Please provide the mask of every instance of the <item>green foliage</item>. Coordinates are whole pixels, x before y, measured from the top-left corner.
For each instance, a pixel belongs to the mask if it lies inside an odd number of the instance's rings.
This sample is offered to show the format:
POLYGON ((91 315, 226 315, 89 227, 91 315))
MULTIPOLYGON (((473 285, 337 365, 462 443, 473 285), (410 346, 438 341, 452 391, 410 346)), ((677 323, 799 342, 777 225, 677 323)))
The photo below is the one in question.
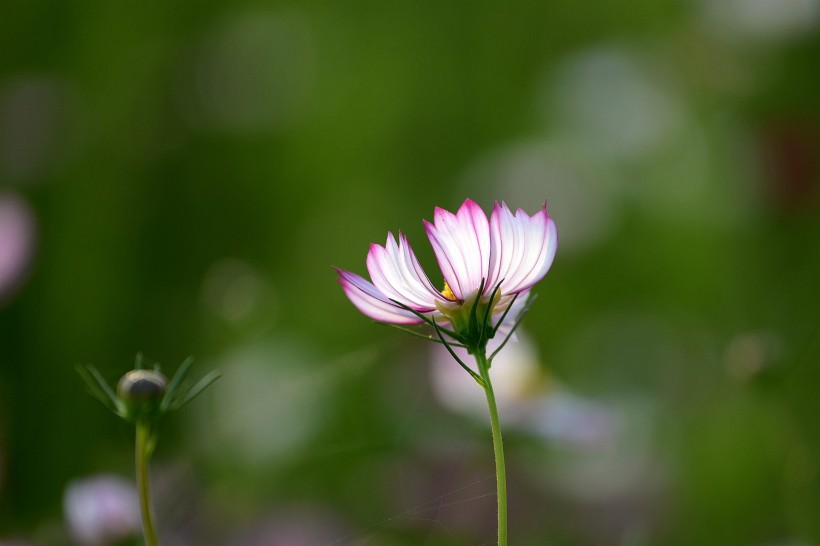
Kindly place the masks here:
MULTIPOLYGON (((602 0, 596 3, 516 0, 502 4, 318 2, 96 3, 10 0, 0 15, 0 196, 10 191, 28 202, 36 222, 36 244, 25 276, 0 301, 0 541, 20 536, 42 545, 62 544, 62 494, 69 480, 100 471, 131 475, 131 433, 85 395, 72 367, 77 362, 97 362, 100 371, 83 368, 93 394, 117 414, 124 411, 99 379, 120 375, 137 349, 180 361, 191 351, 225 376, 211 394, 166 420, 154 462, 157 495, 180 509, 166 525, 195 530, 181 542, 225 544, 305 506, 330 529, 312 544, 478 544, 492 541, 492 491, 483 415, 460 415, 445 407, 430 386, 428 345, 401 334, 390 336, 356 313, 333 278, 332 265, 364 273, 368 240, 380 242, 386 230, 404 229, 427 271, 436 270, 420 219, 472 197, 488 211, 495 198, 532 212, 547 197, 560 239, 556 260, 521 331, 535 343, 543 381, 532 386, 539 396, 570 391, 626 420, 616 442, 584 448, 505 426, 509 475, 511 543, 521 546, 623 544, 807 545, 820 543, 820 429, 818 324, 820 259, 817 147, 820 122, 817 15, 760 18, 730 11, 747 3, 602 0), (228 409, 241 423, 219 420, 228 409)), ((202 391, 180 386, 163 407, 170 412, 202 391)))

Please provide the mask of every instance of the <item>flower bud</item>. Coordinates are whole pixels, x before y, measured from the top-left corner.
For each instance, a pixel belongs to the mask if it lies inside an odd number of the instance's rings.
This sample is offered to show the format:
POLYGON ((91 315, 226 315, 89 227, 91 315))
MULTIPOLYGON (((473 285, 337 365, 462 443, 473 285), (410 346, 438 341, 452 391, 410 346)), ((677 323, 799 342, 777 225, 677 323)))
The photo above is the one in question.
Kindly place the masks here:
POLYGON ((159 408, 167 390, 167 381, 164 375, 154 370, 137 369, 127 372, 120 380, 117 385, 117 394, 126 407, 127 419, 134 421, 151 417, 159 408))

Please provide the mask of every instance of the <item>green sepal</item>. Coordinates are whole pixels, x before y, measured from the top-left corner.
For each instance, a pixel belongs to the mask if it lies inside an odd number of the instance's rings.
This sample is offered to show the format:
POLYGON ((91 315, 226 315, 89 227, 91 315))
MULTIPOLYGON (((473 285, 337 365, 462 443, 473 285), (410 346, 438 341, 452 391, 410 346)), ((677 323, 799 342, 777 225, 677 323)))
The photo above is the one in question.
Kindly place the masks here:
MULTIPOLYGON (((493 358, 500 352, 510 339, 521 323, 524 317, 531 307, 537 297, 537 294, 530 294, 527 301, 522 309, 515 318, 515 323, 503 341, 490 356, 487 360, 488 364, 488 368, 491 367, 493 358)), ((513 299, 502 317, 505 317, 515 301, 515 299, 513 299)), ((500 320, 493 333, 496 333, 501 323, 500 320)), ((514 297, 517 298, 518 294, 514 297)))
POLYGON ((220 372, 212 371, 201 379, 192 387, 171 401, 169 408, 170 412, 179 409, 194 399, 198 396, 213 383, 221 377, 220 372))
POLYGON ((75 367, 76 370, 85 383, 91 395, 98 399, 103 405, 118 416, 125 418, 126 414, 125 406, 96 368, 89 364, 84 366, 79 365, 75 367))

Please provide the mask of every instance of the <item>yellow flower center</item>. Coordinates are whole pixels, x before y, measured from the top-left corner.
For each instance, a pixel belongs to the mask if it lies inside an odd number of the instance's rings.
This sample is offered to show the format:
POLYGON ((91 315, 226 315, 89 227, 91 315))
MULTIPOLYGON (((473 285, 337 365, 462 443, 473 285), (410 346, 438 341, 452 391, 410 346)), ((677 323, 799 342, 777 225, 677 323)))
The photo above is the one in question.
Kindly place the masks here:
POLYGON ((441 292, 441 295, 448 299, 453 301, 457 299, 451 289, 447 282, 445 280, 444 284, 444 288, 441 292))

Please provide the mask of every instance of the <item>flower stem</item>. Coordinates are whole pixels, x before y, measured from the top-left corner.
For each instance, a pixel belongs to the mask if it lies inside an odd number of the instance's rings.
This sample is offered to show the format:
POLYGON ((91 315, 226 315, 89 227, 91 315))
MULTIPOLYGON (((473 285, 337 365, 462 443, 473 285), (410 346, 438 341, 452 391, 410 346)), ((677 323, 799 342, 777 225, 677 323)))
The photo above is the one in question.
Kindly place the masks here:
POLYGON ((154 440, 150 424, 139 420, 136 424, 136 446, 135 450, 137 485, 139 495, 144 537, 146 546, 160 546, 153 523, 149 479, 148 464, 153 448, 154 440))
POLYGON ((493 389, 489 374, 489 365, 485 351, 477 351, 475 357, 484 386, 490 417, 496 469, 497 487, 498 529, 498 546, 507 546, 507 510, 506 477, 505 463, 501 430, 497 406, 493 389))

